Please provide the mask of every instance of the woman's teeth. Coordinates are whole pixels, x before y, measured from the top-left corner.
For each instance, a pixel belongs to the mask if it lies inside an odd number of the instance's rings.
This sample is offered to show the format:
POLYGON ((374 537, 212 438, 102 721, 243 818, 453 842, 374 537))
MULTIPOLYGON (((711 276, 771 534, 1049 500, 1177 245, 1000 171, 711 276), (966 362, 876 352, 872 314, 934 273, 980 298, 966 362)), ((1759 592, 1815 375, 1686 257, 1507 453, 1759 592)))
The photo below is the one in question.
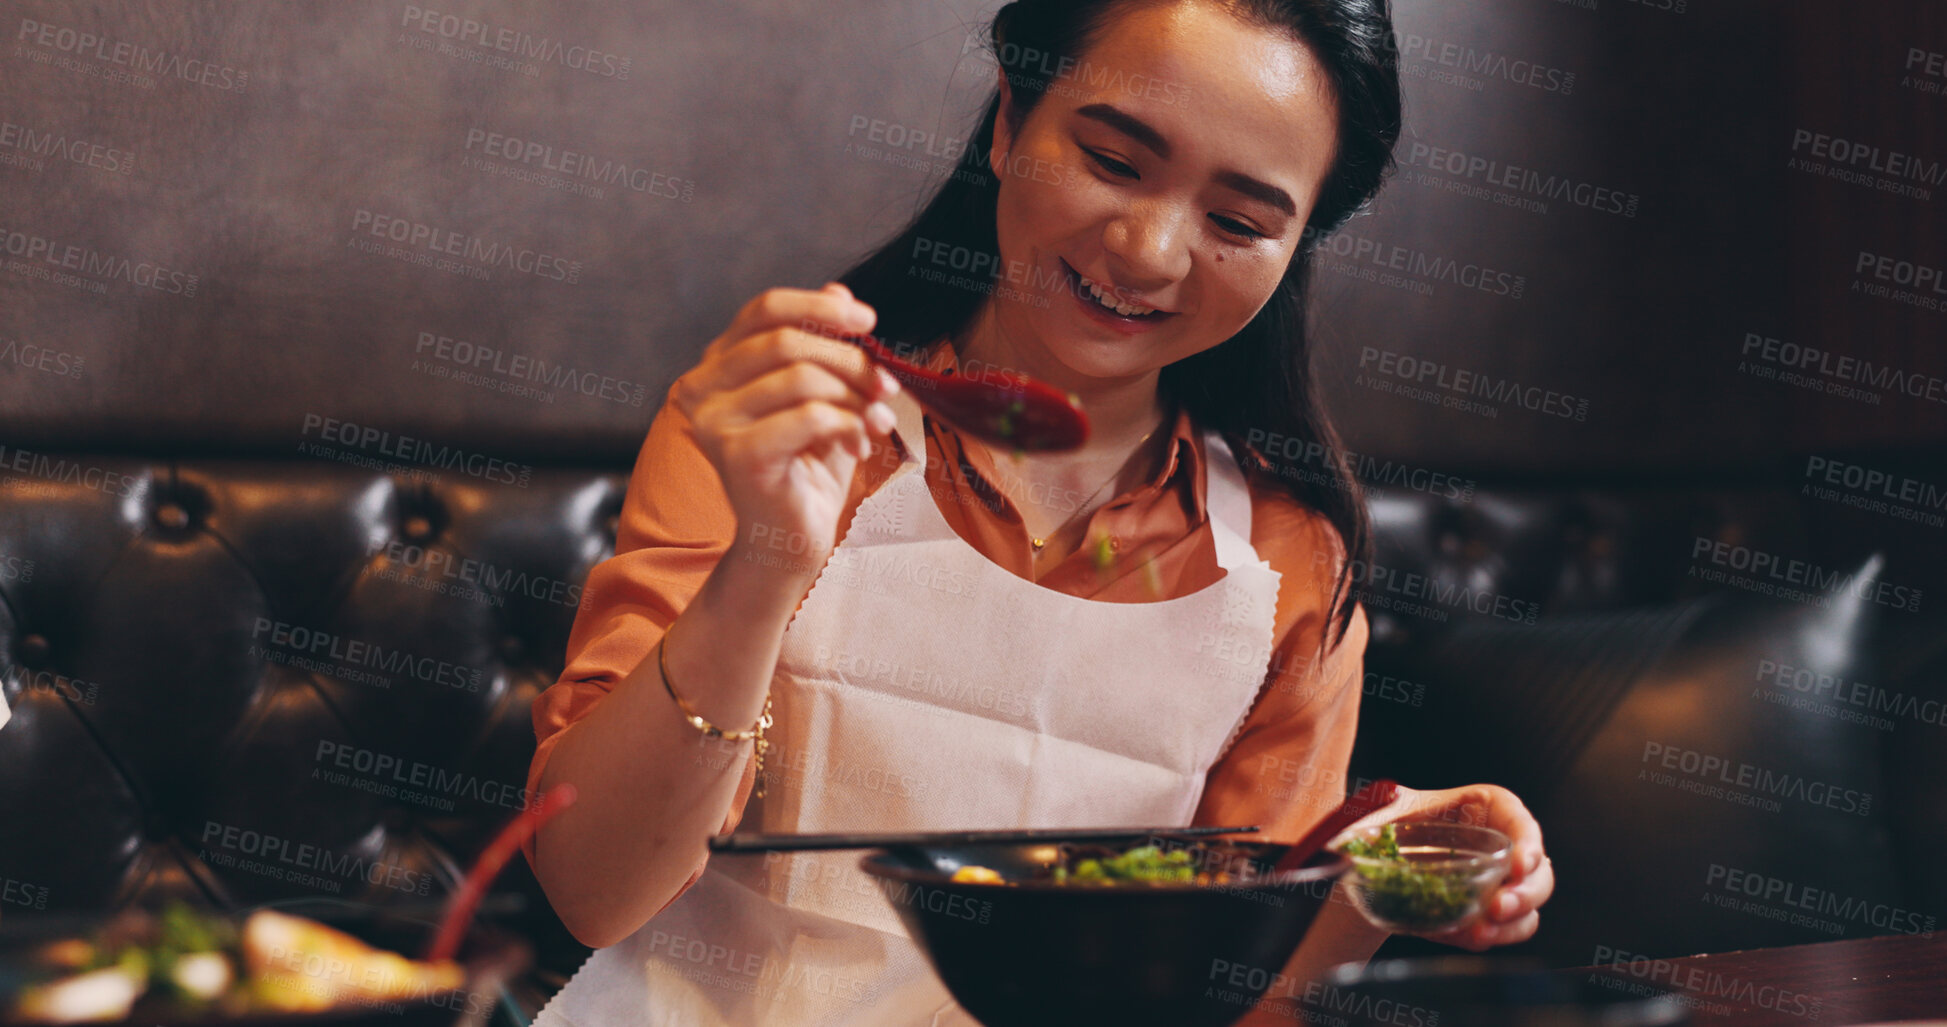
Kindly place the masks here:
POLYGON ((1085 291, 1096 300, 1098 304, 1123 316, 1144 316, 1155 312, 1155 308, 1122 302, 1114 298, 1108 290, 1098 283, 1077 272, 1077 276, 1085 291))

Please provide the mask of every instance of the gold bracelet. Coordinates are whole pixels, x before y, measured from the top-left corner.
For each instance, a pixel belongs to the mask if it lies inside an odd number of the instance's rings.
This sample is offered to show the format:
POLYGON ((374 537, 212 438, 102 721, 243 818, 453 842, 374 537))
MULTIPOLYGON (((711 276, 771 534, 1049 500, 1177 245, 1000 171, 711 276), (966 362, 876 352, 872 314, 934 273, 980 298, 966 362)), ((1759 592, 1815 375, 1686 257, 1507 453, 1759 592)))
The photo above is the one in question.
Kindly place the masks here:
POLYGON ((771 694, 767 691, 764 708, 754 728, 746 731, 724 731, 691 709, 676 692, 667 669, 665 655, 667 634, 667 630, 657 646, 659 672, 666 690, 688 722, 704 736, 733 742, 751 740, 755 741, 754 796, 761 799, 765 794, 764 759, 768 745, 764 732, 773 724, 771 694))

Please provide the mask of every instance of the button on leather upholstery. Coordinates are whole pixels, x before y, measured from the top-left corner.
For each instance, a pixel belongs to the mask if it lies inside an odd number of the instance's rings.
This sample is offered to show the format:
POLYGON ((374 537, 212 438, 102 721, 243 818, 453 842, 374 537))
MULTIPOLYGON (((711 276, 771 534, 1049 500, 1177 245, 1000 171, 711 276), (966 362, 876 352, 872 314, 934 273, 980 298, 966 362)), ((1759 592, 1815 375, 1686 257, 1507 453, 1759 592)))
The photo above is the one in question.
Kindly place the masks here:
POLYGON ((17 644, 18 662, 27 667, 39 667, 45 664, 51 652, 49 640, 42 634, 34 633, 22 636, 17 644))
POLYGON ((145 819, 143 827, 144 838, 151 843, 158 844, 166 843, 173 835, 173 828, 166 818, 158 814, 152 814, 145 819))

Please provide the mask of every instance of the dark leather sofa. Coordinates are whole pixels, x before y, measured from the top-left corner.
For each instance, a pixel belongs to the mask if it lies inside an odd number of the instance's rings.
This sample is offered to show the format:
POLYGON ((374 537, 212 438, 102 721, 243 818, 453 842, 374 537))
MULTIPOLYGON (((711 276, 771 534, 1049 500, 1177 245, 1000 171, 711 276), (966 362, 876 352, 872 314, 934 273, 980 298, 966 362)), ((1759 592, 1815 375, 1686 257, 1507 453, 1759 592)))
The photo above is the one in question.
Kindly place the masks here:
MULTIPOLYGON (((9 884, 0 920, 41 912, 86 912, 183 896, 236 906, 300 899, 387 907, 424 906, 447 894, 491 832, 528 804, 524 778, 534 746, 529 704, 560 672, 566 640, 587 570, 610 553, 626 476, 613 469, 536 470, 521 488, 438 471, 406 478, 326 462, 166 461, 9 451, 0 498, 0 650, 12 720, 0 733, 0 873, 9 884)), ((517 861, 512 883, 529 899, 513 925, 539 943, 543 965, 573 964, 578 950, 517 861)))
MULTIPOLYGON (((416 480, 324 461, 168 460, 8 450, 0 479, 0 653, 12 721, 0 734, 0 918, 107 908, 187 894, 234 906, 307 896, 390 906, 443 895, 489 831, 526 803, 530 700, 557 675, 585 573, 611 551, 624 468, 541 468, 521 487, 442 473, 416 480)), ((1931 594, 1914 613, 1871 601, 1785 602, 1698 580, 1700 538, 1849 568, 1877 548, 1885 581, 1938 581, 1942 561, 1925 534, 1863 533, 1838 509, 1797 499, 1787 475, 1630 487, 1510 482, 1456 497, 1382 487, 1372 494, 1380 551, 1361 581, 1374 623, 1355 776, 1389 775, 1425 787, 1498 780, 1528 797, 1546 827, 1563 885, 1532 951, 1567 966, 1613 951, 1664 954, 1915 930, 1945 905, 1935 855, 1947 841, 1941 725, 1908 704, 1883 728, 1755 697, 1760 662, 1805 669, 1915 697, 1941 698, 1943 651, 1931 594), (1794 784, 1778 812, 1686 791, 1685 752, 1872 795, 1867 815, 1813 802, 1794 784), (1870 911, 1791 922, 1809 887, 1870 911), (1755 880, 1781 913, 1729 908, 1755 880), (1673 775, 1666 786, 1637 778, 1640 770, 1673 775)), ((531 901, 509 921, 539 943, 542 992, 582 956, 520 867, 512 882, 531 901)))
MULTIPOLYGON (((1487 780, 1515 789, 1541 822, 1560 881, 1534 941, 1511 949, 1560 965, 1806 943, 1892 933, 1931 933, 1947 911, 1939 854, 1947 837, 1947 613, 1934 589, 1947 565, 1937 514, 1911 520, 1806 487, 1811 461, 1657 481, 1508 481, 1478 491, 1470 502, 1388 491, 1373 497, 1381 582, 1365 585, 1375 624, 1353 774, 1442 787, 1487 780), (1416 592, 1397 583, 1414 573, 1429 581, 1416 592), (1384 609, 1413 599, 1406 614, 1384 609)), ((1939 456, 1878 454, 1859 459, 1900 479, 1941 480, 1939 456)), ((1453 951, 1397 937, 1382 954, 1419 955, 1453 951)))

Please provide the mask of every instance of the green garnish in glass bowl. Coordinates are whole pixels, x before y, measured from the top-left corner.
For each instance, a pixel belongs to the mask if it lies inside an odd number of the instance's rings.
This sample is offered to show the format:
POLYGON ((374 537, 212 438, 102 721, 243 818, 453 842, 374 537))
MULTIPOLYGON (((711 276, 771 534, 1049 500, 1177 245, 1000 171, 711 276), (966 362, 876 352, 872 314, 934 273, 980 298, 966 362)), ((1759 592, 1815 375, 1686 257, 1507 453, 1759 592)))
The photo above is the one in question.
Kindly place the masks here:
POLYGON ((1378 926, 1400 933, 1427 935, 1442 934, 1466 925, 1480 914, 1484 898, 1506 877, 1509 859, 1509 841, 1504 835, 1486 828, 1435 822, 1412 822, 1367 828, 1339 848, 1355 864, 1344 880, 1367 919, 1378 926))
POLYGON ((1373 859, 1398 860, 1400 856, 1397 842, 1396 825, 1388 823, 1381 828, 1376 838, 1370 841, 1362 838, 1355 838, 1347 843, 1342 850, 1348 855, 1373 859))

